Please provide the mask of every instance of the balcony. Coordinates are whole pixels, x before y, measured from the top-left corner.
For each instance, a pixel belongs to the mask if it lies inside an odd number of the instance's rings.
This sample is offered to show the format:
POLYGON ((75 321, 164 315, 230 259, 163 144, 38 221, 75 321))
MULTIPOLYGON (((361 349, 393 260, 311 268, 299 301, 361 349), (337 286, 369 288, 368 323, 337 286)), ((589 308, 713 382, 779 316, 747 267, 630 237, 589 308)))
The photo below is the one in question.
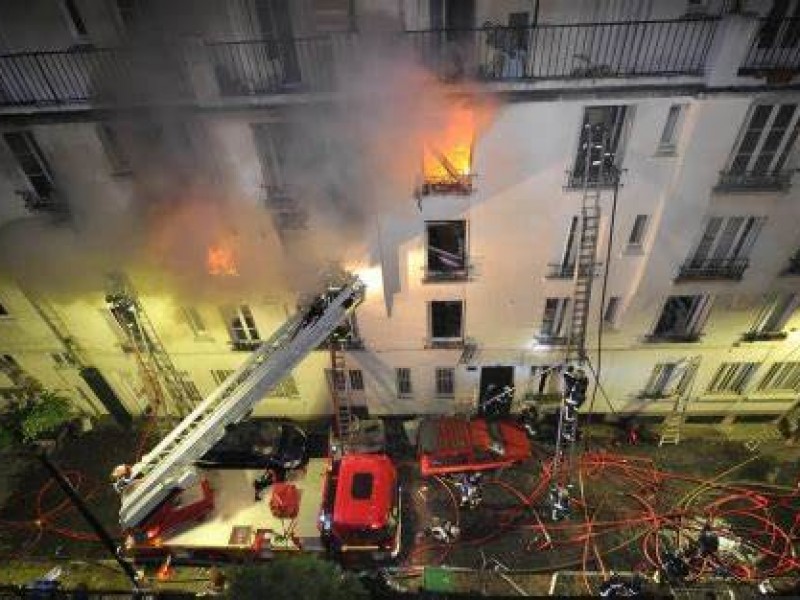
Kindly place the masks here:
MULTIPOLYGON (((268 94, 335 90, 338 67, 370 52, 366 37, 349 32, 311 37, 158 44, 142 47, 101 48, 88 46, 68 50, 19 52, 0 56, 0 106, 31 106, 50 107, 91 102, 103 104, 131 104, 195 101, 194 82, 216 81, 217 92, 210 92, 223 98, 256 96, 268 94), (147 79, 148 86, 134 84, 147 79), (197 76, 205 70, 210 76, 197 76)), ((493 27, 465 30, 425 30, 397 33, 396 46, 407 46, 411 55, 444 81, 478 80, 487 81, 586 80, 635 77, 702 76, 718 24, 718 18, 569 24, 541 24, 524 28, 493 27)))
POLYGON ((755 37, 739 70, 739 75, 749 75, 767 77, 778 82, 788 82, 800 69, 800 18, 781 18, 780 20, 768 19, 762 19, 759 31, 755 37))
POLYGON ((702 334, 698 332, 672 331, 655 333, 645 336, 644 341, 650 343, 691 343, 698 342, 700 339, 702 334))
POLYGON ((424 64, 444 80, 476 79, 489 80, 588 79, 703 74, 709 49, 717 28, 718 18, 566 24, 541 24, 526 28, 492 27, 469 30, 432 30, 407 32, 416 53, 424 64))
POLYGON ((720 172, 720 177, 718 182, 714 189, 715 192, 731 193, 764 192, 776 192, 785 193, 791 188, 792 171, 787 171, 768 173, 760 173, 750 172, 740 173, 724 172, 720 172))
POLYGON ((689 260, 681 267, 678 275, 675 279, 676 283, 687 281, 710 280, 730 280, 737 281, 742 279, 744 272, 749 265, 749 259, 745 258, 737 258, 733 259, 719 259, 689 260))

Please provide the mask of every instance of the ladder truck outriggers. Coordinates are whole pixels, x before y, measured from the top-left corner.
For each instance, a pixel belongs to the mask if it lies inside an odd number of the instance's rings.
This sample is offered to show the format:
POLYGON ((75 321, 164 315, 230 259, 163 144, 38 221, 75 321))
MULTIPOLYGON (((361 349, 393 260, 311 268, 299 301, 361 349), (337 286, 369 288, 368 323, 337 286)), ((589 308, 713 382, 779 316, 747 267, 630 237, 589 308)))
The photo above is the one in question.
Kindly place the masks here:
MULTIPOLYGON (((255 404, 284 379, 301 360, 327 340, 364 299, 365 286, 356 276, 347 276, 344 282, 331 287, 314 302, 291 317, 215 390, 192 410, 164 439, 134 465, 115 469, 115 487, 121 496, 120 524, 126 535, 126 546, 130 554, 139 559, 204 560, 224 560, 230 557, 270 558, 277 551, 324 551, 329 544, 319 538, 318 523, 326 472, 354 458, 336 453, 328 459, 311 459, 301 474, 273 484, 265 502, 252 502, 252 474, 229 470, 205 471, 195 464, 224 437, 227 430, 249 416, 255 404), (267 503, 272 511, 271 517, 265 507, 267 503)), ((384 521, 391 526, 399 518, 397 473, 391 461, 384 457, 362 460, 373 471, 375 501, 384 511, 369 524, 373 528, 384 521)), ((345 539, 337 540, 337 548, 349 546, 348 534, 357 540, 363 537, 357 526, 338 530, 345 539)), ((335 503, 348 513, 348 498, 338 498, 335 503)), ((358 498, 362 503, 371 501, 362 495, 358 498)))

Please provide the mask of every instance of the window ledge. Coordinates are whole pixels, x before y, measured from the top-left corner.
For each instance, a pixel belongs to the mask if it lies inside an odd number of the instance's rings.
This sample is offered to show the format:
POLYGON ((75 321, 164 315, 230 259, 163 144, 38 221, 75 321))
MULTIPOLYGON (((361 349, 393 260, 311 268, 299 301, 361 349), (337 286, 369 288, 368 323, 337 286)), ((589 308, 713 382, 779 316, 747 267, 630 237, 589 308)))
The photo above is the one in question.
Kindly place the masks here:
POLYGON ((644 249, 642 244, 627 244, 623 252, 626 255, 637 256, 641 256, 645 254, 644 249))
POLYGON ((690 334, 692 333, 684 333, 682 334, 653 334, 645 336, 644 341, 648 343, 696 343, 700 341, 702 334, 698 333, 690 334))
POLYGON ((435 394, 434 398, 438 400, 451 400, 455 398, 455 393, 451 393, 453 394, 435 394))
POLYGON ((431 271, 427 271, 424 276, 422 282, 426 284, 446 283, 463 282, 470 281, 470 275, 469 270, 461 270, 452 272, 431 271))
POLYGON ((751 332, 745 333, 742 337, 742 341, 746 342, 769 341, 777 341, 785 339, 789 335, 785 332, 781 331, 779 332, 751 332))
POLYGON ((465 344, 463 339, 454 339, 452 340, 428 340, 425 346, 426 349, 444 349, 448 350, 463 349, 465 344))
POLYGON ((671 144, 666 146, 666 144, 658 147, 654 155, 655 158, 673 158, 677 157, 677 150, 676 146, 671 144))
POLYGON ((543 335, 536 338, 538 344, 546 346, 566 346, 568 343, 568 338, 565 336, 545 336, 543 335))

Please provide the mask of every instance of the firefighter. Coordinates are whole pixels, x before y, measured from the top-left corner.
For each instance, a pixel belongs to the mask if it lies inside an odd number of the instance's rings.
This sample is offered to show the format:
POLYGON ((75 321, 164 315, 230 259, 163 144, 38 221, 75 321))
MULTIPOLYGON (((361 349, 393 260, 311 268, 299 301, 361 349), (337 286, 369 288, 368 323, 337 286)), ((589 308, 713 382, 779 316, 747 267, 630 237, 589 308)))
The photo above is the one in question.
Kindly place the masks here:
POLYGON ((570 512, 570 497, 569 490, 564 485, 558 485, 555 489, 551 491, 551 499, 553 503, 552 514, 552 518, 555 522, 561 520, 568 516, 570 512))
POLYGON ((710 522, 707 522, 703 527, 698 537, 697 543, 698 545, 699 555, 702 557, 714 554, 719 550, 719 537, 713 530, 710 522))
POLYGON ((261 494, 277 480, 275 471, 272 469, 266 469, 262 474, 253 481, 253 485, 255 494, 255 502, 259 502, 261 499, 261 494))
POLYGON ((588 387, 588 378, 582 369, 569 366, 564 374, 564 379, 566 403, 578 409, 586 402, 586 394, 588 387))
POLYGON ((111 473, 111 477, 113 481, 113 488, 118 493, 122 493, 125 487, 131 483, 132 479, 132 469, 130 465, 124 464, 120 464, 115 467, 111 473))
POLYGON ((481 473, 474 473, 472 474, 460 474, 455 477, 455 486, 459 493, 459 504, 461 508, 475 509, 482 501, 482 490, 480 486, 481 473))
POLYGON ((448 520, 446 521, 432 525, 427 529, 427 533, 435 540, 441 543, 453 544, 460 535, 460 528, 448 520))

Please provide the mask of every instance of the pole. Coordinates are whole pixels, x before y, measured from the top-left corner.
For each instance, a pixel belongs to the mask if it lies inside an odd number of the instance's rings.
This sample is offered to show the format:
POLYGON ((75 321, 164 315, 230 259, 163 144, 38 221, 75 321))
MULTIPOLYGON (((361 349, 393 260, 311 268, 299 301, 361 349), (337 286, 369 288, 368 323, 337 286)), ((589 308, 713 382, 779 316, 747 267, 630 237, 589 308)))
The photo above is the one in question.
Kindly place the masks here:
POLYGON ((78 493, 69 481, 61 472, 55 464, 51 462, 44 452, 36 452, 36 457, 55 480, 71 502, 81 514, 100 539, 103 544, 112 555, 130 581, 135 592, 141 591, 133 566, 119 555, 116 545, 110 535, 84 502, 78 493))

